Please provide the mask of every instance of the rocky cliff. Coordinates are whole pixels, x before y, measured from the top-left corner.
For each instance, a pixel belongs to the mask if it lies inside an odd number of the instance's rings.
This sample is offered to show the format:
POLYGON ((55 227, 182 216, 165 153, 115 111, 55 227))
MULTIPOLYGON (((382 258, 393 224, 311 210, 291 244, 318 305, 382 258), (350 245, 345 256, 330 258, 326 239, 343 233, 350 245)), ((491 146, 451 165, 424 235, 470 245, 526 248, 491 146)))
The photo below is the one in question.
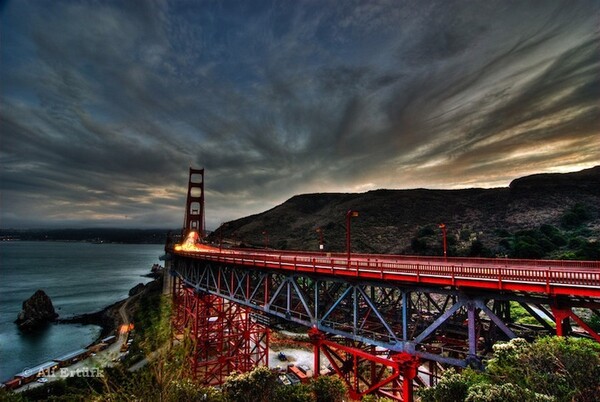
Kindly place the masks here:
POLYGON ((37 290, 31 297, 23 302, 22 307, 22 311, 19 313, 15 322, 22 331, 29 331, 41 327, 53 321, 55 321, 58 315, 55 311, 54 307, 50 298, 43 290, 37 290))

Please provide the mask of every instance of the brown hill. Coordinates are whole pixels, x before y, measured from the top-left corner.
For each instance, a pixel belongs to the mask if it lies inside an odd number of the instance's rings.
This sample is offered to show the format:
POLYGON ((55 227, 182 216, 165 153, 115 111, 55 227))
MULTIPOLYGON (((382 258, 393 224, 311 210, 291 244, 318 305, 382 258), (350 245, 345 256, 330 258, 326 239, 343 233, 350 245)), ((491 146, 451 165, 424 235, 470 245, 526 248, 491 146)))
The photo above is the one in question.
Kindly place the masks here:
POLYGON ((319 239, 317 228, 323 229, 325 249, 329 251, 345 251, 346 213, 349 209, 359 211, 359 216, 352 219, 352 248, 355 252, 413 254, 436 254, 441 252, 441 232, 437 224, 446 223, 451 255, 483 255, 511 254, 522 236, 547 238, 556 243, 553 248, 545 244, 543 257, 568 249, 570 241, 575 238, 584 243, 596 243, 600 233, 600 165, 593 168, 574 173, 533 175, 514 180, 508 188, 445 190, 412 189, 408 190, 377 190, 358 194, 338 193, 307 194, 295 196, 282 204, 265 212, 226 223, 208 238, 216 243, 221 235, 227 240, 255 247, 265 247, 265 230, 268 234, 269 247, 298 250, 318 250, 319 239))

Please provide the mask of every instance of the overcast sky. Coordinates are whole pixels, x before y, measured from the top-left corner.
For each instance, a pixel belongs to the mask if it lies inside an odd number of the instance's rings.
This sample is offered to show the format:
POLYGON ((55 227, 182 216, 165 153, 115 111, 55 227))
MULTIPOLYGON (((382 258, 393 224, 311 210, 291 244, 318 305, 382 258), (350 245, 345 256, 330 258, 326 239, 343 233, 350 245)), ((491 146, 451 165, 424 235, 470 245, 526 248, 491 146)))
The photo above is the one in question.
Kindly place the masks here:
POLYGON ((214 229, 219 223, 269 209, 296 194, 319 192, 361 192, 381 188, 450 188, 507 186, 512 179, 533 173, 574 171, 600 164, 600 1, 404 1, 398 0, 174 1, 35 1, 19 0, 0 3, 0 107, 1 227, 181 227, 189 166, 205 168, 207 226, 214 229))

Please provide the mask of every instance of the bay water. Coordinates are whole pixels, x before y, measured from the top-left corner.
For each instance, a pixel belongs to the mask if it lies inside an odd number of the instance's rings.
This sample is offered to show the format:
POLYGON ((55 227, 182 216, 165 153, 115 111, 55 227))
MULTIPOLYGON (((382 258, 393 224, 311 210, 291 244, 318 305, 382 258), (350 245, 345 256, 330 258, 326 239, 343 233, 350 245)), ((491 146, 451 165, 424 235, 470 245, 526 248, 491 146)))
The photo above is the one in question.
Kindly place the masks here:
POLYGON ((50 297, 60 318, 67 318, 79 314, 95 312, 128 296, 129 289, 139 283, 147 283, 152 279, 142 276, 150 272, 153 263, 159 263, 159 256, 164 254, 164 246, 159 244, 143 245, 72 242, 50 242, 0 241, 0 381, 4 381, 19 372, 88 345, 100 335, 99 326, 75 324, 53 324, 42 330, 33 334, 22 333, 14 322, 22 307, 22 303, 40 288, 50 297))

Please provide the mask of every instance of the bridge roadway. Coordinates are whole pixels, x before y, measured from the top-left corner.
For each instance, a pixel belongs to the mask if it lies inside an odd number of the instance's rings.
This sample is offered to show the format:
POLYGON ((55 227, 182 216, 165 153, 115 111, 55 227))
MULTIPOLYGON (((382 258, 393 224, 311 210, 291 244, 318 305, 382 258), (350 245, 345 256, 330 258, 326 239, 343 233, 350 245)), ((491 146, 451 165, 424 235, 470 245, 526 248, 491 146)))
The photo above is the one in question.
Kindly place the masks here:
POLYGON ((552 296, 563 295, 590 298, 600 298, 600 261, 546 260, 536 260, 493 258, 481 258, 429 257, 371 254, 351 254, 349 259, 347 254, 273 250, 227 249, 198 244, 194 250, 170 250, 175 254, 191 258, 241 266, 339 277, 444 287, 448 286, 458 289, 469 289, 536 293, 552 296))

